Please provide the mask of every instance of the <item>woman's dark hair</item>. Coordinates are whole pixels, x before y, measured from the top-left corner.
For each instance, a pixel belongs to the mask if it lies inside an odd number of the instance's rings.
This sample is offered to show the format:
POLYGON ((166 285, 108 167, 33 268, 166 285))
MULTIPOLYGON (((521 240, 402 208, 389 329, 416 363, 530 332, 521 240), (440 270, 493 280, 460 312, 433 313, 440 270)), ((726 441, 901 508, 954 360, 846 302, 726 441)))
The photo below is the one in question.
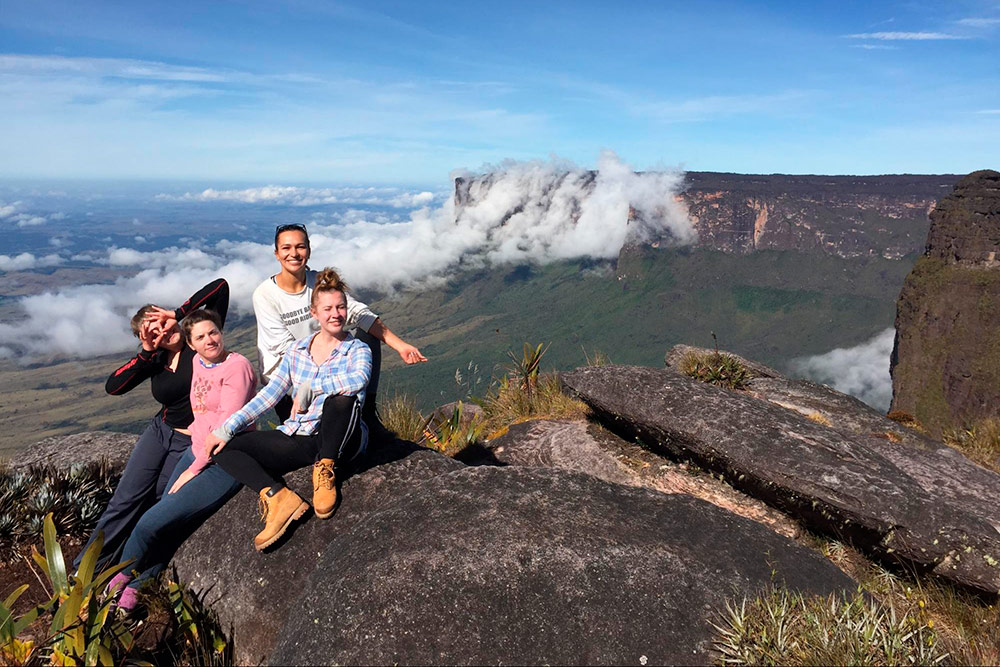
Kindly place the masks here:
POLYGON ((191 332, 195 324, 206 321, 212 322, 221 332, 222 328, 221 317, 214 311, 206 308, 195 310, 188 315, 179 323, 186 342, 191 343, 191 332))
POLYGON ((318 294, 328 292, 339 291, 346 294, 348 287, 346 283, 342 279, 337 271, 331 267, 327 267, 317 274, 316 279, 311 298, 311 306, 315 306, 318 294))
POLYGON ((305 237, 307 248, 309 245, 309 239, 307 230, 305 226, 301 224, 283 224, 276 227, 274 242, 276 251, 278 247, 278 241, 281 234, 288 231, 297 231, 302 233, 305 237))

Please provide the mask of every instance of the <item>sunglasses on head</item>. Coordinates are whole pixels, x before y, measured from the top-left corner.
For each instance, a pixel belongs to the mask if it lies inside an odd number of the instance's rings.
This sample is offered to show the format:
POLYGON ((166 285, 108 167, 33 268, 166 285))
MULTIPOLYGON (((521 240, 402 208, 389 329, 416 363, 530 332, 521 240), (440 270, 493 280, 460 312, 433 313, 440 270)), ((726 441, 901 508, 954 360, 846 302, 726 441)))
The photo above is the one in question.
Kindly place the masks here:
POLYGON ((276 235, 288 231, 300 231, 304 233, 308 233, 305 225, 299 224, 288 224, 278 225, 276 228, 276 235))

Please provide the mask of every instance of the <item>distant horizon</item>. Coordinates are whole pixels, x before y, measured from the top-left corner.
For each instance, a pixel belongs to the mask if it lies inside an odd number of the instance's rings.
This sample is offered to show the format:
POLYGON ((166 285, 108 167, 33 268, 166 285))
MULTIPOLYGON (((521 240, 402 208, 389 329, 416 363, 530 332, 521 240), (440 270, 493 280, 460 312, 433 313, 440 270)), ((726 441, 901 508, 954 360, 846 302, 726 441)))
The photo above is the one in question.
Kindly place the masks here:
MULTIPOLYGON (((332 187, 377 187, 420 188, 433 189, 437 185, 433 182, 317 180, 297 179, 229 179, 210 177, 132 177, 106 177, 64 176, 60 177, 16 176, 0 176, 0 184, 35 183, 82 183, 134 184, 245 185, 261 186, 294 185, 322 185, 332 187)), ((986 166, 962 172, 940 171, 936 172, 846 173, 785 172, 741 172, 725 170, 691 169, 636 170, 636 173, 647 173, 679 171, 683 173, 760 176, 821 177, 846 177, 871 178, 895 176, 937 177, 964 176, 977 171, 987 170, 1000 171, 1000 163, 996 166, 986 166)), ((469 170, 471 175, 483 175, 490 172, 469 170)), ((450 183, 463 176, 454 176, 445 180, 450 183)), ((597 171, 596 167, 581 166, 581 168, 597 171)))

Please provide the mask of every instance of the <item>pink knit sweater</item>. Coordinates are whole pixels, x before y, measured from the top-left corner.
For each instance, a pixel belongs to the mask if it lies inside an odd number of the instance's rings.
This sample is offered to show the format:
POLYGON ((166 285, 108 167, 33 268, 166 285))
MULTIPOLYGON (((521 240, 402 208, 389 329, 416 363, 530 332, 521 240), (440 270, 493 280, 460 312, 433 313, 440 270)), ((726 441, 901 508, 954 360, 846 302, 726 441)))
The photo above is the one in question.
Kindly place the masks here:
POLYGON ((225 360, 211 367, 206 367, 199 355, 194 355, 190 398, 194 419, 190 426, 192 445, 195 460, 188 469, 196 475, 209 465, 210 461, 205 445, 205 439, 208 433, 225 422, 232 414, 244 406, 256 394, 256 380, 253 368, 249 361, 238 353, 230 352, 225 360))

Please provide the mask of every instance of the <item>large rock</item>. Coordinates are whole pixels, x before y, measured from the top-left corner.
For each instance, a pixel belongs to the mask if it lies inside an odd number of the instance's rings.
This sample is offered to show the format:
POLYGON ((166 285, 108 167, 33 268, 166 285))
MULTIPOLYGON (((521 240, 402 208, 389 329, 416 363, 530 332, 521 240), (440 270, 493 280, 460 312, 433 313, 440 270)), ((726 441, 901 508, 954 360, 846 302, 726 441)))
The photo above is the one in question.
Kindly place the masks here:
POLYGON ((896 560, 919 570, 930 570, 965 586, 995 594, 1000 590, 1000 510, 995 500, 1000 496, 1000 477, 969 462, 957 452, 943 449, 921 449, 866 435, 850 433, 825 426, 785 407, 695 381, 673 371, 636 367, 608 366, 581 369, 561 375, 563 383, 619 432, 638 437, 674 457, 691 457, 704 467, 724 474, 735 486, 786 511, 816 529, 840 535, 877 557, 896 560))
MULTIPOLYGON (((180 549, 173 560, 180 578, 196 590, 207 591, 207 599, 219 613, 223 624, 233 626, 239 664, 258 664, 265 661, 284 632, 286 622, 297 613, 314 571, 326 564, 324 555, 331 540, 387 505, 391 505, 429 479, 464 467, 461 463, 401 441, 378 448, 375 458, 365 461, 365 470, 342 482, 342 503, 333 518, 323 521, 313 517, 296 528, 279 548, 262 554, 253 550, 252 539, 262 526, 258 519, 256 494, 245 489, 206 522, 180 549)), ((311 500, 311 468, 286 476, 289 486, 311 500)), ((336 578, 347 576, 346 572, 329 570, 328 575, 336 578)), ((319 655, 303 664, 314 663, 323 656, 319 655)))
POLYGON ((632 483, 632 478, 608 450, 589 432, 587 423, 579 420, 569 421, 535 420, 512 425, 505 434, 489 442, 489 448, 498 464, 556 468, 584 473, 606 481, 623 484, 632 483))
POLYGON ((9 462, 10 466, 16 469, 45 464, 66 468, 74 463, 89 463, 105 461, 113 468, 119 470, 124 467, 138 438, 135 434, 111 432, 87 432, 68 436, 51 436, 19 451, 17 457, 9 462))
MULTIPOLYGON (((396 443, 343 483, 343 503, 332 520, 306 520, 277 550, 259 555, 250 540, 259 527, 253 494, 244 491, 199 529, 174 559, 181 578, 203 592, 235 632, 238 662, 281 664, 473 664, 631 663, 638 662, 703 664, 711 660, 711 621, 730 596, 752 593, 775 582, 816 594, 852 590, 852 582, 824 558, 753 522, 696 499, 614 484, 578 472, 511 465, 467 467, 438 454, 396 443)), ((306 473, 291 475, 289 484, 303 492, 309 489, 306 473)))
POLYGON ((487 442, 487 450, 491 455, 486 461, 492 464, 555 468, 584 473, 606 481, 646 488, 669 494, 686 494, 706 501, 736 515, 753 520, 786 537, 793 538, 801 536, 802 531, 797 522, 781 512, 756 499, 739 492, 713 475, 701 473, 684 462, 669 461, 638 443, 620 438, 593 422, 541 419, 514 425, 502 436, 487 442))
POLYGON ((962 179, 951 194, 941 200, 932 215, 925 255, 919 258, 904 284, 897 304, 896 337, 891 363, 893 382, 893 409, 913 414, 935 437, 946 430, 1000 414, 1000 294, 1000 172, 979 170, 962 179))
POLYGON ((711 661, 711 626, 727 597, 748 594, 775 583, 820 594, 850 590, 853 583, 822 557, 756 525, 696 499, 605 483, 590 476, 553 469, 482 466, 439 475, 344 530, 334 532, 295 603, 268 663, 273 664, 611 664, 646 662, 653 664, 705 664, 711 661))

